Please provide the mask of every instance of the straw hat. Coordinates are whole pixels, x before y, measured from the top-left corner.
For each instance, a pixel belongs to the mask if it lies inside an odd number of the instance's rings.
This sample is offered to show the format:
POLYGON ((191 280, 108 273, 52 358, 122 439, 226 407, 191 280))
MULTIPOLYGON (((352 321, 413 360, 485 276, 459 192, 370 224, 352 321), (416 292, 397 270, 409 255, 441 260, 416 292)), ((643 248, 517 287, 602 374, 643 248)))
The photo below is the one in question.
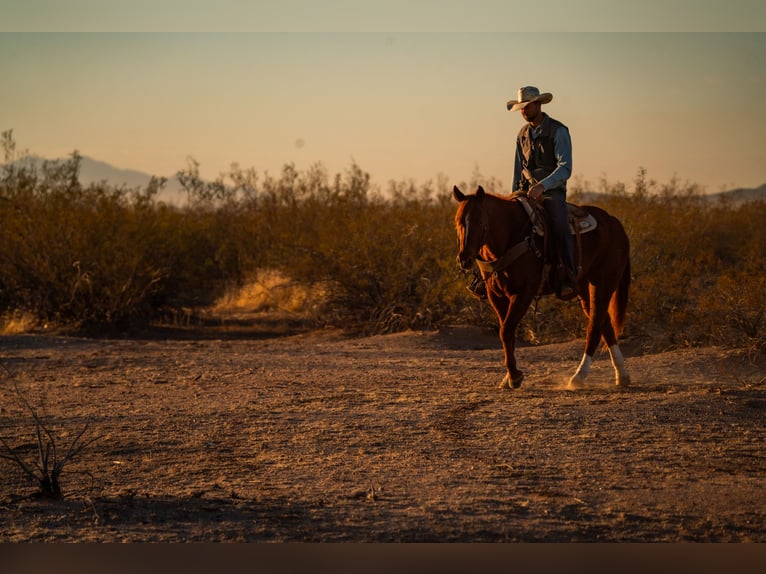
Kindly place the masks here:
POLYGON ((551 93, 540 93, 537 87, 530 86, 526 86, 519 89, 518 94, 518 100, 511 100, 507 102, 507 109, 510 111, 515 111, 524 108, 529 103, 540 101, 542 105, 550 102, 553 97, 551 93))

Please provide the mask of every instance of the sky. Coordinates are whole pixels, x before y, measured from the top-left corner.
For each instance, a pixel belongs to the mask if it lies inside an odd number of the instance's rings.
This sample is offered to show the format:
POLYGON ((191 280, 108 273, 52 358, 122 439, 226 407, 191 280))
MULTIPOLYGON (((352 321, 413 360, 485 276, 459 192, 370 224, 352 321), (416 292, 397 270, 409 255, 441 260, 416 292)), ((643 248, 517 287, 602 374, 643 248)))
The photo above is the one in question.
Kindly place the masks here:
POLYGON ((505 106, 523 84, 554 94, 543 110, 569 127, 573 145, 573 178, 595 189, 600 181, 632 183, 640 168, 659 183, 674 179, 697 184, 707 192, 763 185, 766 175, 766 2, 679 0, 634 2, 554 0, 537 5, 515 1, 391 0, 387 3, 343 0, 305 1, 99 0, 0 0, 0 131, 12 129, 18 148, 51 159, 77 152, 120 168, 168 176, 185 167, 189 156, 199 162, 202 176, 213 178, 235 163, 277 176, 287 162, 303 170, 320 161, 331 174, 343 172, 355 161, 383 189, 389 180, 424 182, 442 176, 455 183, 471 180, 474 174, 497 179, 510 191, 515 137, 524 120, 505 106))

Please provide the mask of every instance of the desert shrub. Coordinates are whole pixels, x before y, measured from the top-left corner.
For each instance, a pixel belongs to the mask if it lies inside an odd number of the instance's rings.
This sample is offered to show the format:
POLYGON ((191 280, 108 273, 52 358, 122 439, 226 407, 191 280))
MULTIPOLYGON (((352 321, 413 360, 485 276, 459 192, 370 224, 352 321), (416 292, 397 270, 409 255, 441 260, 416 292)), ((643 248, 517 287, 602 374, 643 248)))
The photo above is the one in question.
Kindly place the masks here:
MULTIPOLYGON (((77 325, 114 325, 158 318, 170 311, 206 306, 268 270, 301 293, 302 312, 316 322, 378 333, 450 323, 497 324, 489 305, 473 300, 464 288, 469 279, 457 270, 451 184, 444 177, 418 185, 411 181, 391 181, 385 193, 372 186, 369 174, 354 163, 344 172, 330 176, 320 163, 302 171, 288 163, 276 177, 235 166, 212 181, 203 180, 193 158, 177 175, 188 197, 185 207, 168 205, 157 199, 165 182, 156 178, 144 189, 116 188, 105 183, 84 187, 78 180, 80 158, 75 152, 69 160, 38 165, 7 161, 16 150, 8 131, 2 136, 7 160, 0 173, 0 317, 22 316, 77 325)), ((572 185, 570 201, 597 204, 622 220, 631 241, 632 287, 625 335, 641 338, 650 348, 711 343, 764 347, 765 203, 757 200, 742 205, 711 201, 700 193, 697 185, 672 181, 659 185, 640 170, 632 187, 603 181, 595 194, 578 182, 572 185)), ((541 298, 522 321, 519 336, 533 344, 581 337, 585 321, 578 304, 541 298)), ((473 189, 479 182, 501 194, 503 185, 475 173, 465 189, 473 189)))
MULTIPOLYGON (((36 454, 31 457, 25 456, 19 447, 15 448, 11 446, 10 439, 0 436, 0 458, 10 461, 18 466, 28 478, 38 485, 36 496, 44 498, 59 499, 64 497, 61 480, 61 476, 65 467, 77 457, 81 451, 99 439, 100 437, 85 437, 91 423, 87 421, 80 431, 71 438, 67 447, 63 449, 61 438, 56 436, 47 417, 40 413, 40 409, 35 408, 21 391, 16 380, 14 382, 14 389, 19 402, 30 415, 32 428, 30 432, 36 439, 36 454)), ((71 434, 62 431, 62 437, 71 434)))
POLYGON ((449 195, 427 188, 420 189, 416 195, 385 198, 370 189, 369 176, 354 164, 347 172, 331 180, 317 166, 304 175, 287 166, 279 180, 267 180, 263 189, 249 204, 253 219, 257 219, 271 248, 266 258, 270 266, 295 280, 323 286, 325 297, 315 319, 321 322, 353 326, 376 332, 426 326, 444 318, 457 303, 458 295, 454 280, 454 232, 451 226, 451 206, 447 203, 449 195))
POLYGON ((707 344, 763 344, 764 326, 762 321, 764 289, 763 271, 766 260, 766 241, 762 227, 766 214, 766 201, 755 201, 742 205, 715 202, 703 196, 695 184, 682 184, 675 180, 662 185, 647 180, 642 169, 635 182, 635 188, 631 194, 622 187, 607 189, 594 201, 622 220, 631 241, 632 280, 627 334, 642 337, 650 347, 707 344))
POLYGON ((3 224, 0 234, 0 303, 4 311, 25 311, 33 313, 41 320, 80 326, 95 325, 117 325, 154 316, 166 305, 208 304, 216 297, 227 279, 238 276, 237 258, 229 253, 231 244, 221 238, 227 227, 218 219, 219 211, 188 210, 182 211, 153 201, 162 183, 156 180, 143 190, 116 188, 103 184, 82 186, 78 180, 80 158, 75 152, 69 161, 24 165, 12 164, 4 166, 0 180, 0 214, 3 224))

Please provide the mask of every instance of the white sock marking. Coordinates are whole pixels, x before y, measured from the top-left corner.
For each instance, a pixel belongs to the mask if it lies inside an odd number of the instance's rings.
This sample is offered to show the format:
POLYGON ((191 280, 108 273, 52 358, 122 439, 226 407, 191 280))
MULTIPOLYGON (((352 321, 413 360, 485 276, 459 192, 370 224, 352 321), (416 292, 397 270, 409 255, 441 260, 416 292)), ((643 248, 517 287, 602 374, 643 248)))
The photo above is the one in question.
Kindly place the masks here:
POLYGON ((586 354, 584 354, 580 363, 573 377, 579 379, 584 379, 588 376, 590 369, 592 361, 592 357, 586 354))

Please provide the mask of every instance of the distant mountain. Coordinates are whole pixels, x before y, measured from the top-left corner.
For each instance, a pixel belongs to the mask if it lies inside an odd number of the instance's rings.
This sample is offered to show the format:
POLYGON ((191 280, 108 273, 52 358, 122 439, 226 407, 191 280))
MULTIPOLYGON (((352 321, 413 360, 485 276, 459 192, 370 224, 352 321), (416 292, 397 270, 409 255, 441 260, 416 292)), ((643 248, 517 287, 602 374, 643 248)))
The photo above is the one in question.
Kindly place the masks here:
MULTIPOLYGON (((757 188, 739 188, 731 190, 700 195, 703 198, 712 203, 723 202, 733 206, 737 206, 754 201, 766 201, 766 183, 757 188)), ((596 204, 608 194, 598 192, 579 192, 576 197, 576 203, 581 204, 596 204)))
POLYGON ((712 200, 724 200, 732 204, 737 205, 759 200, 766 200, 766 183, 757 188, 752 188, 748 189, 744 188, 710 194, 707 196, 712 200))
MULTIPOLYGON (((113 186, 125 186, 131 188, 145 188, 150 182, 152 175, 136 170, 118 168, 105 162, 82 156, 81 158, 79 180, 81 184, 86 186, 90 184, 104 182, 113 186)), ((179 182, 175 176, 167 177, 165 185, 158 199, 170 203, 181 204, 187 199, 179 182)), ((41 165, 46 159, 36 156, 26 156, 14 162, 24 165, 34 164, 41 165)), ((66 161, 64 158, 55 161, 66 161)))
POLYGON ((107 163, 87 157, 83 157, 81 163, 80 181, 85 184, 107 181, 111 184, 123 184, 130 187, 145 186, 149 181, 151 176, 141 171, 118 168, 107 163))
MULTIPOLYGON (((80 182, 84 185, 105 181, 112 185, 124 185, 128 187, 136 187, 145 188, 149 183, 152 176, 143 172, 135 170, 118 168, 105 162, 86 157, 82 157, 80 172, 80 182)), ((171 203, 182 203, 186 197, 177 178, 173 176, 168 177, 159 199, 171 203)))
MULTIPOLYGON (((91 183, 98 183, 104 181, 112 185, 124 185, 128 187, 146 187, 153 177, 147 173, 131 169, 123 169, 89 157, 83 157, 80 166, 80 183, 87 185, 91 183)), ((180 204, 186 201, 186 194, 176 176, 168 177, 159 199, 168 203, 180 204)))

